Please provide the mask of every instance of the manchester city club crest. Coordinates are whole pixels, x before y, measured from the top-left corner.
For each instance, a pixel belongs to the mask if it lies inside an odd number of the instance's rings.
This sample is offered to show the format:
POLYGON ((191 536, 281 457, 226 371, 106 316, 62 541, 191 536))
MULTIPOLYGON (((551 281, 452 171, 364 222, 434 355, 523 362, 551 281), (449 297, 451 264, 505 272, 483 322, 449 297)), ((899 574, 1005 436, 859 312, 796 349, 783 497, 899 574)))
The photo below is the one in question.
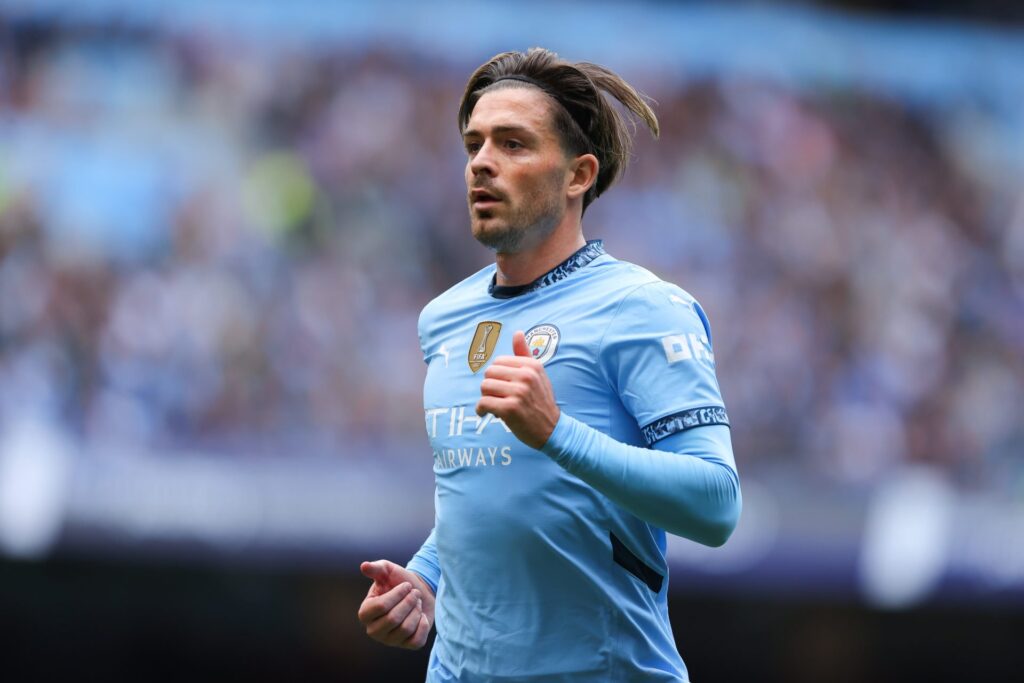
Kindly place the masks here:
POLYGON ((530 355, 541 363, 545 363, 553 357, 557 349, 560 337, 560 332, 556 326, 549 324, 542 324, 534 327, 525 333, 525 338, 530 355))

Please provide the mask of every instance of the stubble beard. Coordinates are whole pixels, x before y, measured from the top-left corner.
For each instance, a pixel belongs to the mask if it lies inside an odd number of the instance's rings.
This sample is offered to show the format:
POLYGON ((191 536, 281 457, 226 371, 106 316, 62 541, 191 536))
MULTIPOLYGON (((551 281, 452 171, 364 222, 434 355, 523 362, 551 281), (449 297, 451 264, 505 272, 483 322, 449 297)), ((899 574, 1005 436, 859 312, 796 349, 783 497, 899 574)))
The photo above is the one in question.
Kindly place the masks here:
POLYGON ((533 196, 526 200, 525 206, 512 211, 503 225, 487 228, 482 226, 483 219, 471 214, 472 231, 475 238, 486 247, 500 254, 513 254, 535 246, 543 241, 552 234, 564 216, 564 207, 553 192, 544 196, 533 196))

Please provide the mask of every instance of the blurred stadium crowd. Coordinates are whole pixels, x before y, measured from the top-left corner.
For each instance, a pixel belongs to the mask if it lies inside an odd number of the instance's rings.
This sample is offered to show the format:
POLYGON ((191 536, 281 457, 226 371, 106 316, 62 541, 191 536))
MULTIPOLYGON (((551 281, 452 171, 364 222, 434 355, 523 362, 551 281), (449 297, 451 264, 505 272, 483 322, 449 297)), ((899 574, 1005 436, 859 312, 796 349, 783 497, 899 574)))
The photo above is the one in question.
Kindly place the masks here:
MULTIPOLYGON (((317 450, 348 458, 377 457, 350 443, 420 444, 426 460, 416 319, 425 302, 491 258, 469 235, 455 114, 462 87, 475 64, 451 64, 404 49, 367 51, 263 45, 241 39, 103 26, 85 27, 7 25, 0 60, 0 420, 27 413, 53 418, 83 440, 178 444, 223 454, 317 450)), ((587 213, 586 237, 603 238, 610 253, 650 268, 699 297, 712 321, 719 372, 741 469, 795 463, 826 478, 855 485, 875 483, 900 463, 932 462, 963 486, 1024 492, 1024 183, 995 157, 979 155, 984 106, 942 112, 869 92, 799 88, 739 77, 684 79, 663 66, 642 75, 627 72, 656 102, 664 136, 656 142, 639 135, 636 161, 622 182, 587 213)))

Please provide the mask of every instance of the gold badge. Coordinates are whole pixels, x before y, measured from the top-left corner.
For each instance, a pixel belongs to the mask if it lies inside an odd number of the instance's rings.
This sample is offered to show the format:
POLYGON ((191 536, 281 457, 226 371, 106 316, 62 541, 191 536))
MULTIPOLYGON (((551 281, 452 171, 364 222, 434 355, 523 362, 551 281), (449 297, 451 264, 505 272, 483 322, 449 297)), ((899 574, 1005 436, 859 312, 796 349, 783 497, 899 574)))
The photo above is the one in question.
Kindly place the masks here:
POLYGON ((502 325, 498 322, 490 321, 485 321, 478 324, 468 354, 468 364, 473 373, 477 372, 490 358, 495 348, 502 325))

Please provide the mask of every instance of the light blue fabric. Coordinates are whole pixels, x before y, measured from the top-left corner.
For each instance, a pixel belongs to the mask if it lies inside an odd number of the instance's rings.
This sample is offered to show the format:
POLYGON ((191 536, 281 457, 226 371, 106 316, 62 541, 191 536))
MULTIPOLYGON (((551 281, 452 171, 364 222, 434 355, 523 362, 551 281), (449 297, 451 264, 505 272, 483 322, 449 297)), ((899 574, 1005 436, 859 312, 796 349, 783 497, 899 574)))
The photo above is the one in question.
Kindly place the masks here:
POLYGON ((657 450, 636 447, 618 442, 563 413, 552 436, 542 450, 564 468, 603 493, 626 510, 653 525, 671 533, 711 546, 720 546, 726 541, 737 523, 741 505, 738 478, 732 460, 730 435, 727 427, 714 425, 676 433, 659 442, 657 450))
POLYGON ((420 317, 420 341, 428 368, 424 391, 425 421, 433 452, 436 485, 434 530, 408 566, 437 588, 436 637, 427 681, 687 681, 687 671, 677 651, 668 618, 665 528, 702 543, 718 545, 728 536, 739 514, 740 496, 726 416, 715 375, 710 329, 696 302, 686 292, 639 267, 612 258, 597 250, 542 286, 508 299, 497 298, 488 290, 496 268, 487 267, 430 302, 420 317), (540 328, 535 350, 545 363, 562 415, 543 452, 525 446, 494 416, 477 417, 474 412, 486 364, 473 373, 469 361, 481 343, 471 344, 481 323, 490 324, 497 343, 487 362, 510 353, 513 331, 540 328))

